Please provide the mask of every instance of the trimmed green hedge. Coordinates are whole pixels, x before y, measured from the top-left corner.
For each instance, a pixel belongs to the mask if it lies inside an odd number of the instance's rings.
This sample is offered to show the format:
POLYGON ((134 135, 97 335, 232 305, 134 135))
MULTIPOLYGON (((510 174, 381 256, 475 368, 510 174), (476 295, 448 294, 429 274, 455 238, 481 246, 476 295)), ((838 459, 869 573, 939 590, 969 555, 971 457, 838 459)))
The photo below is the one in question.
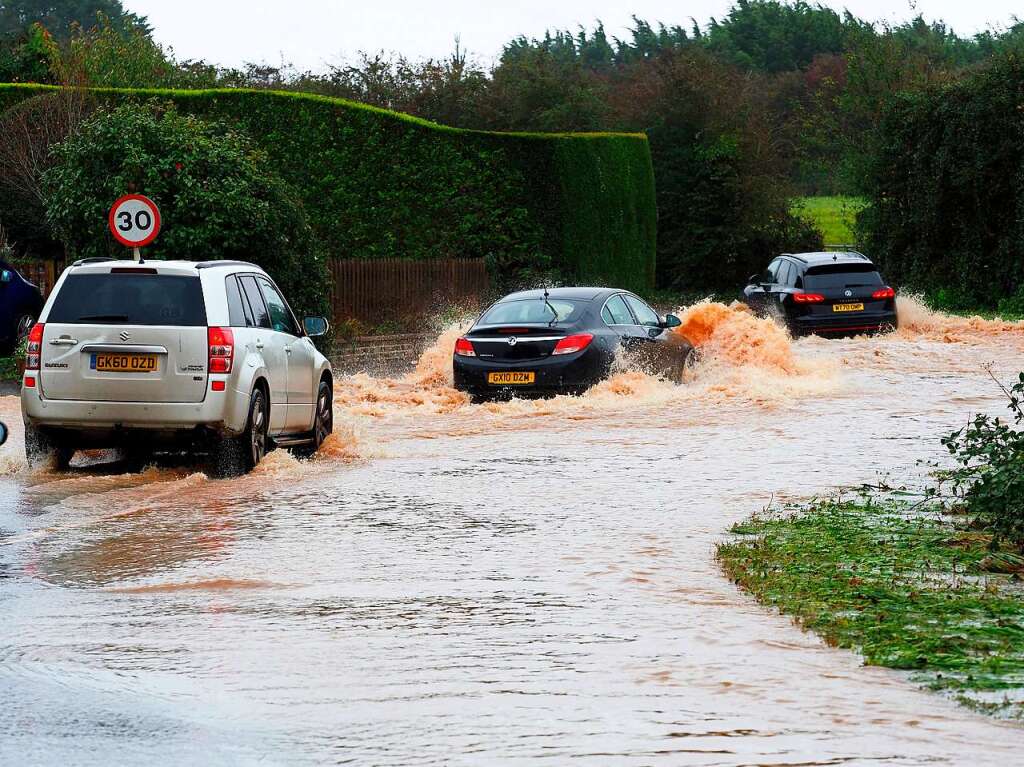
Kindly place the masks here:
POLYGON ((1024 60, 1018 55, 1006 55, 954 84, 897 99, 880 125, 879 153, 873 161, 868 190, 869 205, 857 219, 863 241, 893 283, 925 291, 952 307, 1011 305, 1013 298, 1024 299, 1024 60))
MULTIPOLYGON (((500 279, 554 269, 570 281, 607 283, 642 291, 654 285, 656 221, 653 172, 647 138, 639 134, 529 134, 464 131, 348 101, 307 94, 229 89, 198 91, 96 89, 96 99, 108 102, 159 100, 174 102, 180 112, 230 122, 245 131, 266 151, 277 171, 301 193, 309 221, 328 255, 344 258, 485 258, 500 279)), ((0 111, 48 90, 46 86, 0 84, 0 111)))

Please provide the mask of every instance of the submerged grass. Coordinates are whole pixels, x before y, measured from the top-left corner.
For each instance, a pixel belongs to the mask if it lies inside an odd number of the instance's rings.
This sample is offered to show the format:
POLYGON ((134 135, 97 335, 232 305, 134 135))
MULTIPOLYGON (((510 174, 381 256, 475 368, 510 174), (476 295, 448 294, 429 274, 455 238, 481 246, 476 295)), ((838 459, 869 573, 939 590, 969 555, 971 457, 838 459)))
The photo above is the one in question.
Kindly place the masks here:
POLYGON ((858 650, 868 664, 910 670, 918 681, 979 710, 1011 719, 1024 719, 1024 592, 1020 587, 1020 574, 992 574, 994 560, 985 536, 961 530, 950 518, 933 513, 914 511, 898 499, 881 501, 827 502, 784 516, 758 516, 733 528, 734 538, 719 547, 718 557, 729 577, 764 604, 774 606, 834 646, 858 650))

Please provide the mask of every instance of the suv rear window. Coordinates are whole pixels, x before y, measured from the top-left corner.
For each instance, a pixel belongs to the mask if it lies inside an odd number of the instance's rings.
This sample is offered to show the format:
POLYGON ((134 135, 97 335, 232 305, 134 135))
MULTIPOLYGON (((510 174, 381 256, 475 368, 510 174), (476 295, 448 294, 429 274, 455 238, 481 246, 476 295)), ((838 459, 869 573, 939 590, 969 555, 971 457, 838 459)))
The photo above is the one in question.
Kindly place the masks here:
POLYGON ((819 291, 841 289, 853 287, 882 286, 883 282, 881 276, 873 264, 843 264, 814 267, 810 268, 805 275, 804 289, 810 291, 819 291))
POLYGON ((206 318, 202 287, 198 277, 168 275, 119 273, 115 274, 74 274, 67 277, 56 298, 47 318, 48 322, 64 324, 101 324, 155 326, 206 326, 206 318))

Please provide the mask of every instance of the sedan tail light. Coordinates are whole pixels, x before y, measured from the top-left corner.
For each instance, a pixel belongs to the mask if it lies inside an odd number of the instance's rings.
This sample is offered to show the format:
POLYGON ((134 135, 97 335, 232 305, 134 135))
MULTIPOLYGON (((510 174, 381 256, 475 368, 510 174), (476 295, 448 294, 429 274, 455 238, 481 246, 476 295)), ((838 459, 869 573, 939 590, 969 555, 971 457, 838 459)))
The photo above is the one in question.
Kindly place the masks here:
POLYGON ((806 293, 796 293, 791 296, 795 303, 803 304, 822 303, 825 301, 825 297, 820 294, 806 293))
POLYGON ((209 361, 209 372, 225 374, 231 372, 232 368, 234 343, 233 332, 230 328, 210 327, 208 331, 209 361))
POLYGON ((455 354, 459 356, 472 357, 476 356, 475 350, 471 342, 467 339, 463 337, 458 339, 455 346, 455 354))
POLYGON ((873 293, 872 298, 876 300, 881 300, 896 298, 896 293, 894 289, 890 287, 885 287, 885 288, 878 290, 873 293))
POLYGON ((25 366, 26 370, 40 370, 40 365, 41 348, 43 339, 44 327, 44 323, 37 323, 31 329, 27 338, 26 355, 25 366))
POLYGON ((558 341, 551 355, 562 355, 574 353, 584 350, 589 346, 593 339, 593 334, 584 333, 568 336, 558 341))

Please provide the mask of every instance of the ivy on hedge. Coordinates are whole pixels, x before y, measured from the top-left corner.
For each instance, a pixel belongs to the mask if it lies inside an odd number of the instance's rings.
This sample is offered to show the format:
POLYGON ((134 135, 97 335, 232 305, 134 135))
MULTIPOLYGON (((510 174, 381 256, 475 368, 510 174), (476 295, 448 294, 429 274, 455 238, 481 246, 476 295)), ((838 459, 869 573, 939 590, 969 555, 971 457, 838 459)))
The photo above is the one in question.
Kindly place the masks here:
MULTIPOLYGON (((91 92, 101 104, 156 99, 173 102, 179 112, 236 125, 256 141, 278 173, 301 194, 310 227, 328 255, 343 258, 484 258, 500 280, 524 282, 553 271, 568 281, 607 283, 640 291, 654 286, 656 223, 653 171, 646 137, 638 134, 550 134, 494 133, 453 129, 354 102, 308 94, 232 89, 198 91, 97 89, 91 92)), ((0 84, 0 110, 47 90, 46 86, 0 84)))

